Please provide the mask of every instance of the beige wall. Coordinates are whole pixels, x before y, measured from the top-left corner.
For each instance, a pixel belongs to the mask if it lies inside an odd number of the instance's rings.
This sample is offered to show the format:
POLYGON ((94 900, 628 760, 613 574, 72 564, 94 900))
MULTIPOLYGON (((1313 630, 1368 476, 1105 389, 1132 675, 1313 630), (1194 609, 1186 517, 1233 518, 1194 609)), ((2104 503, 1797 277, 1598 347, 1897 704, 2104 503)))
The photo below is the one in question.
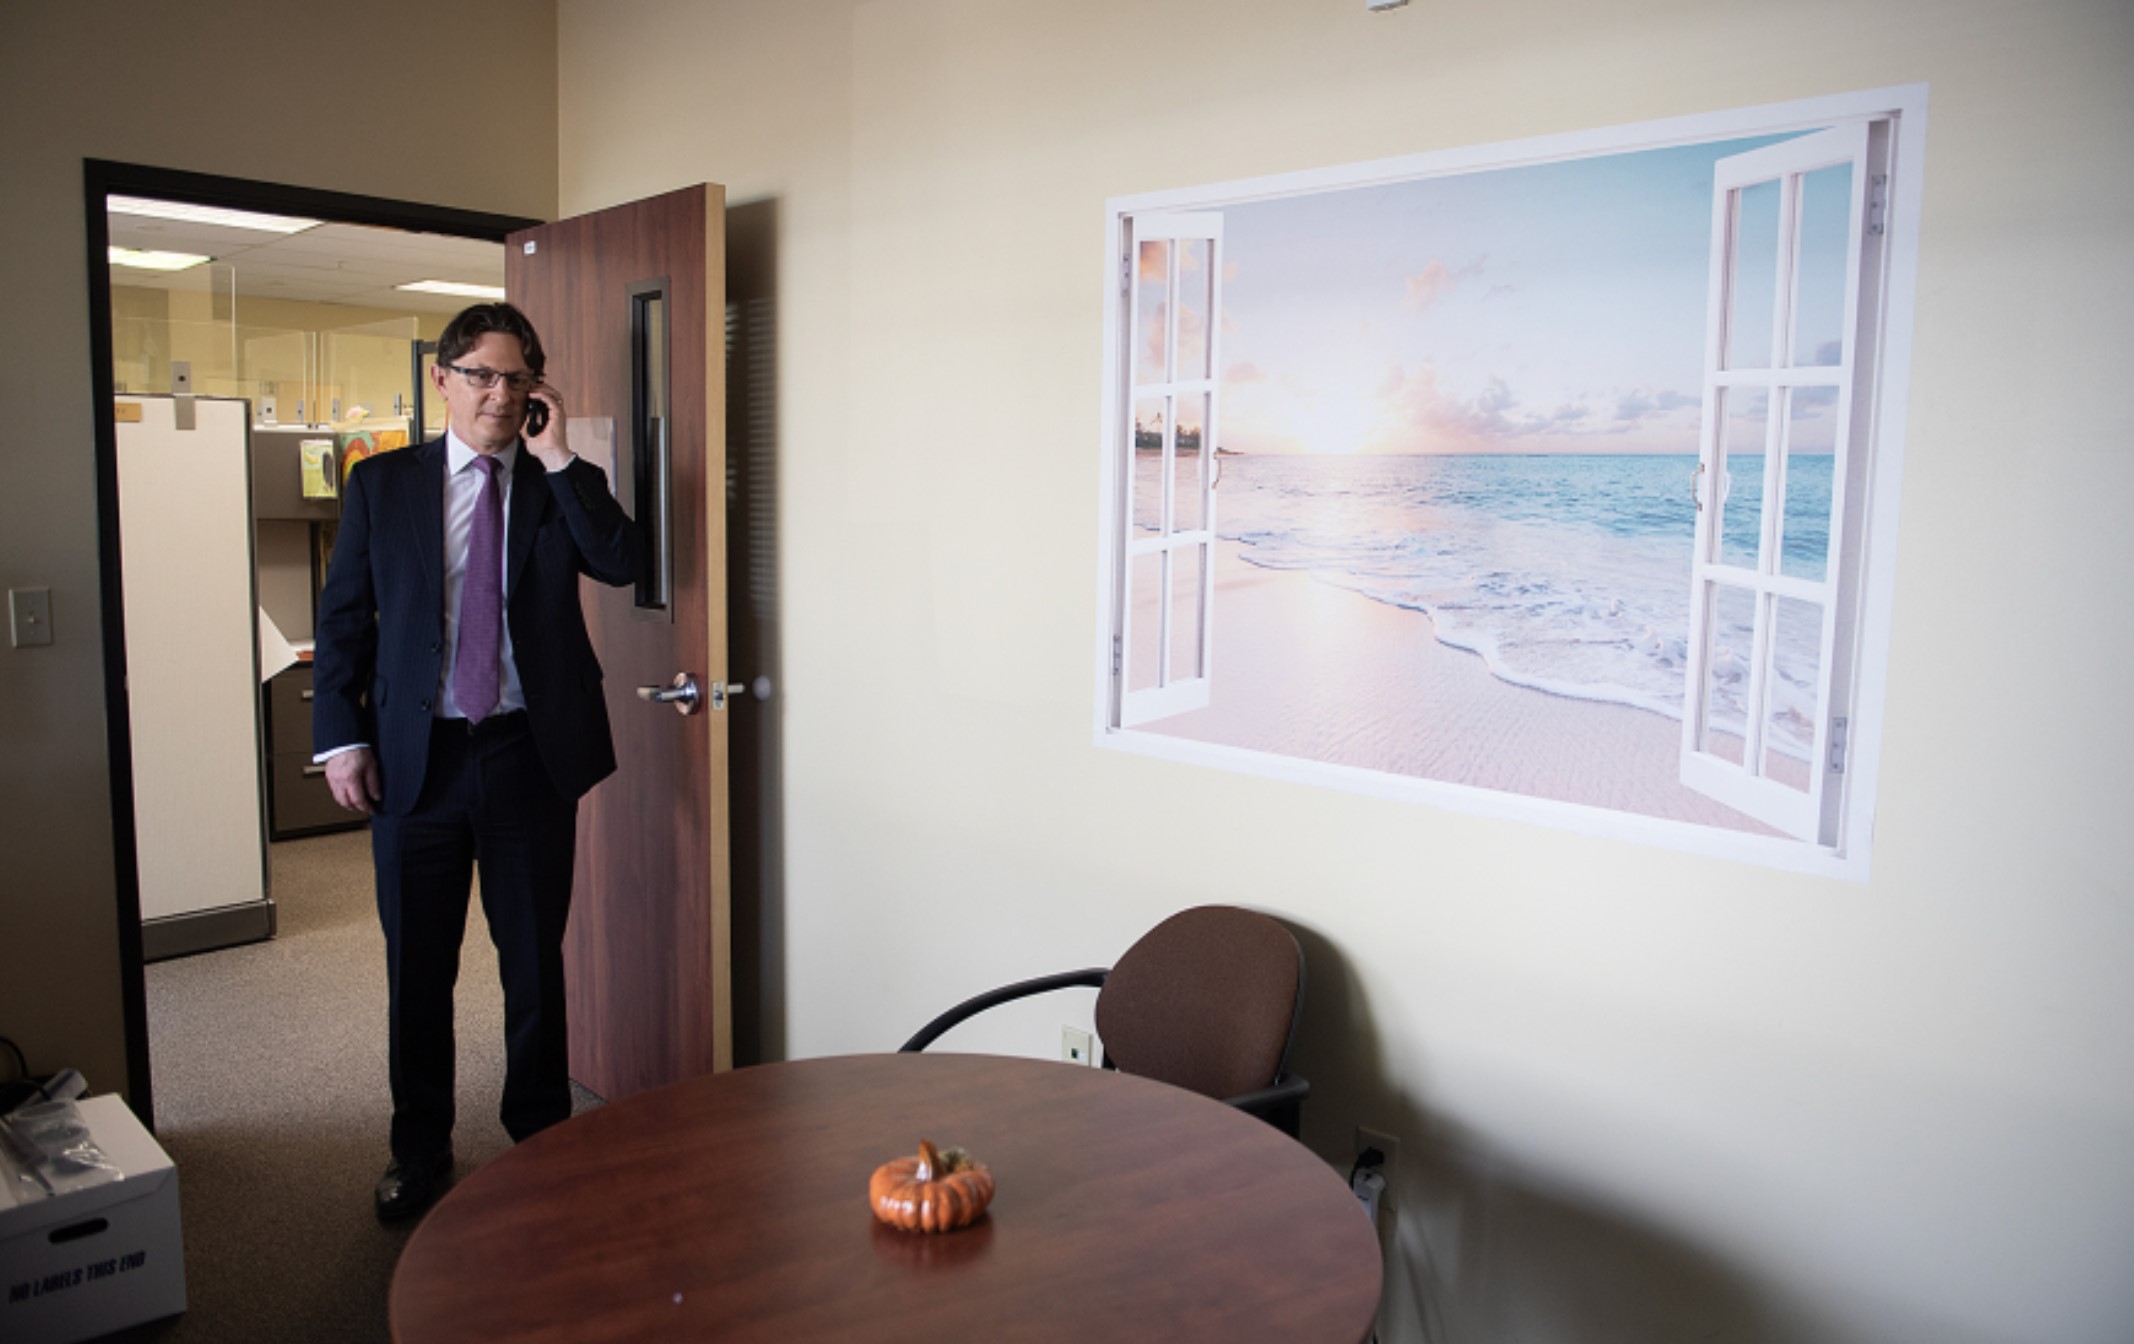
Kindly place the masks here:
MULTIPOLYGON (((2134 184, 2117 168, 2134 121, 2134 11, 2119 3, 1880 0, 1794 4, 1530 1, 1365 13, 1357 0, 735 2, 563 0, 560 207, 577 212, 709 177, 770 233, 778 327, 776 600, 784 755, 769 1017, 793 1056, 885 1049, 960 994, 1026 974, 1106 961, 1159 915, 1199 900, 1271 909, 1305 930, 1312 954, 1309 1139, 1344 1166, 1357 1121, 1403 1137, 1387 1337, 1469 1340, 2123 1340, 2134 1317, 2126 1254, 2134 1242, 2134 885, 2121 815, 2134 723, 2119 685, 2134 659, 2133 465, 2114 373, 2132 357, 2134 184), (1931 83, 1915 349, 1873 879, 1851 884, 1163 763, 1091 746, 1103 202, 1118 194, 1918 81, 1931 83), (940 432, 948 420, 1018 427, 977 450, 940 432)), ((964 1037, 971 1046, 1050 1055, 1071 1008, 1043 1007, 964 1037)))
POLYGON ((11 5, 0 61, 0 159, 0 290, 13 300, 0 340, 0 394, 8 408, 0 449, 0 588, 50 587, 57 640, 50 648, 0 651, 0 941, 7 949, 0 985, 0 1032, 19 1040, 38 1069, 78 1066, 99 1089, 122 1085, 126 1074, 105 754, 82 160, 91 157, 542 218, 555 207, 555 27, 548 0, 510 0, 472 10, 403 0, 313 10, 251 0, 194 8, 94 0, 11 5), (440 135, 441 118, 481 137, 474 144, 440 135), (394 53, 335 66, 333 53, 394 53))

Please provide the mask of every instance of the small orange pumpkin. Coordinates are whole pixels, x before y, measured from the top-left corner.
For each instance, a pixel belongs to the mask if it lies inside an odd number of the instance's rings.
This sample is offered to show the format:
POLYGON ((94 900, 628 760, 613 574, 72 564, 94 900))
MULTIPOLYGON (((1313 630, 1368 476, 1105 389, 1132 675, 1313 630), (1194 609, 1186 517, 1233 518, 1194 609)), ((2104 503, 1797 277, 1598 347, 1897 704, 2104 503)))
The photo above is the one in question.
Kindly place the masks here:
POLYGON ((874 1215, 883 1222, 905 1230, 940 1232, 964 1227, 982 1215, 996 1191, 992 1172, 960 1147, 939 1151, 930 1142, 922 1140, 918 1156, 895 1159, 877 1168, 870 1179, 869 1198, 874 1215))

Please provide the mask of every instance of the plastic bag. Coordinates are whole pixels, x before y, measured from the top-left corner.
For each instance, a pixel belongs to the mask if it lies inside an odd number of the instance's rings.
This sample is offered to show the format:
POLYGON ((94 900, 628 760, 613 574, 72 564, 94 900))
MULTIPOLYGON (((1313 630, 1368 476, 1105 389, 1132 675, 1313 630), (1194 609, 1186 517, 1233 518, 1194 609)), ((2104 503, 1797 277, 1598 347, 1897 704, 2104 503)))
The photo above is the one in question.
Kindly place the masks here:
POLYGON ((23 1203, 119 1180, 123 1174, 99 1146, 75 1102, 68 1100, 25 1105, 0 1120, 0 1141, 4 1141, 16 1176, 15 1197, 23 1203))

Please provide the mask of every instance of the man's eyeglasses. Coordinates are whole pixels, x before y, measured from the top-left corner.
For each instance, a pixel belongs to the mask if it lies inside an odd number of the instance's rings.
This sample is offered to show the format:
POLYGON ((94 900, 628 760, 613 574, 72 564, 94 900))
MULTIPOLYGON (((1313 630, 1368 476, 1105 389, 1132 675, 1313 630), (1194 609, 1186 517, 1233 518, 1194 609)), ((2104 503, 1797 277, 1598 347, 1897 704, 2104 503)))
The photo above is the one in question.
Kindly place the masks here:
POLYGON ((501 379, 513 393, 524 394, 539 382, 538 376, 529 372, 505 373, 485 367, 469 367, 443 364, 439 366, 459 374, 476 389, 485 390, 493 388, 501 379))

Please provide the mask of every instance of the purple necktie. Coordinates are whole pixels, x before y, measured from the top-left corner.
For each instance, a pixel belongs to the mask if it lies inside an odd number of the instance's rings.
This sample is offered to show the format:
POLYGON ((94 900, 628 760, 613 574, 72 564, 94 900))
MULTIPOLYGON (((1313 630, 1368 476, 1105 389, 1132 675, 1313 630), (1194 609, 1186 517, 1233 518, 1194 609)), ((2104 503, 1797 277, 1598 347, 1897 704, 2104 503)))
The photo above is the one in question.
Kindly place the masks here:
POLYGON ((476 456, 472 465, 484 472, 474 511, 462 587, 453 690, 459 709, 470 723, 478 723, 494 710, 499 700, 499 666, 503 615, 501 573, 502 502, 497 462, 490 456, 476 456))

